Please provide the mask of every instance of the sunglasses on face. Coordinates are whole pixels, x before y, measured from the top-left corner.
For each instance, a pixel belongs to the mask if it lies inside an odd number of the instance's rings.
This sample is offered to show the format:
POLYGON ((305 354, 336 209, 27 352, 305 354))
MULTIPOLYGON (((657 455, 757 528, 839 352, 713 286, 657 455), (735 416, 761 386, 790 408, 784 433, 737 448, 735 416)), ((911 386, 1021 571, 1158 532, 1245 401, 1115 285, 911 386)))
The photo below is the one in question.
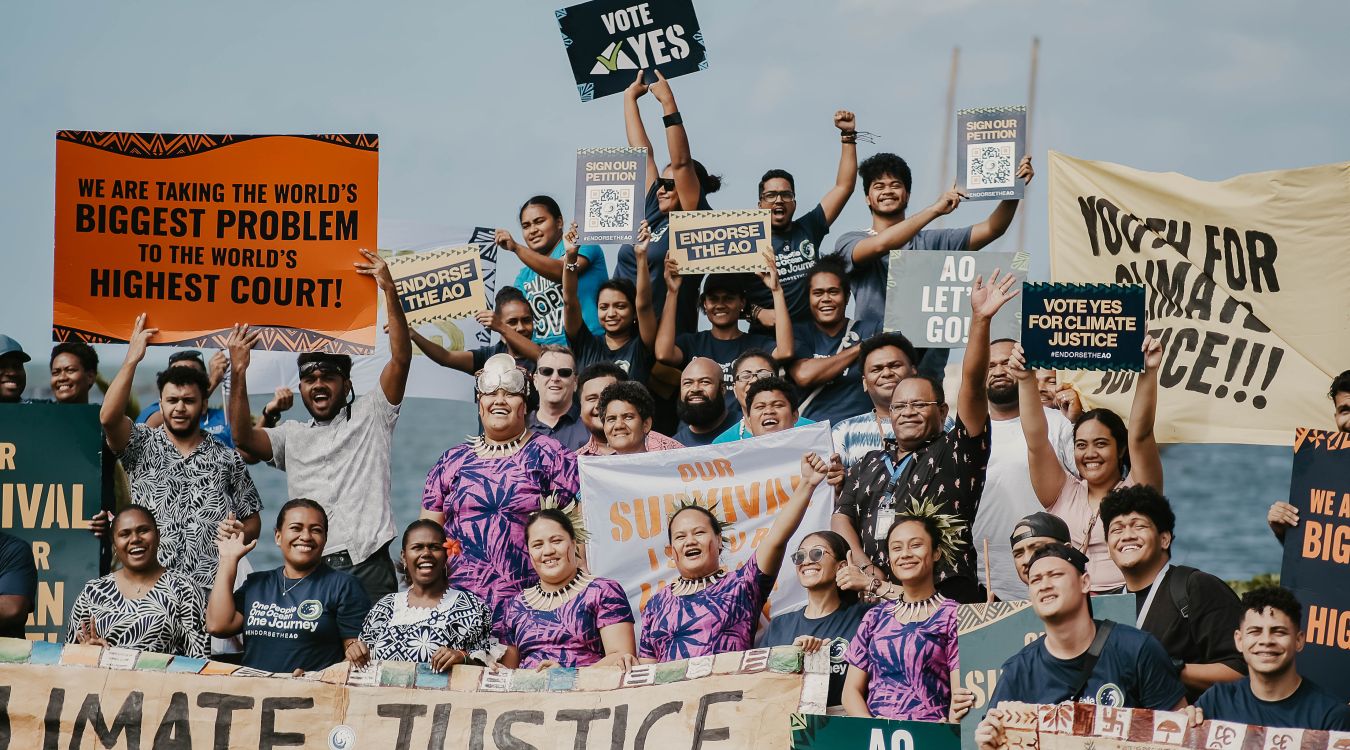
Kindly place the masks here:
POLYGON ((568 368, 536 367, 536 373, 545 378, 552 377, 556 372, 558 376, 564 379, 572 377, 575 371, 573 368, 568 368))
POLYGON ((824 547, 815 547, 808 550, 798 550, 789 557, 794 565, 799 566, 808 561, 814 563, 819 563, 828 552, 824 547))
POLYGON ((673 192, 676 187, 674 178, 657 178, 657 182, 660 188, 668 192, 673 192))

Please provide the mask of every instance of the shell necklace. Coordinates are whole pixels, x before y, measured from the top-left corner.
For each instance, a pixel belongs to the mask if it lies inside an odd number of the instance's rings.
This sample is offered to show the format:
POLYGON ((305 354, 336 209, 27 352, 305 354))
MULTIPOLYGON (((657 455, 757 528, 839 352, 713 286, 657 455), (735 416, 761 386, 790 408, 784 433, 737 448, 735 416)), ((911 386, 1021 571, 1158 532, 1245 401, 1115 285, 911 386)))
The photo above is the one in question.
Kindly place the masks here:
POLYGON ((946 597, 936 591, 932 596, 916 601, 905 601, 902 593, 900 597, 891 607, 891 614, 898 620, 902 622, 911 622, 920 621, 928 618, 936 608, 946 601, 946 597))
POLYGON ((542 583, 538 583, 523 592, 523 598, 530 607, 538 611, 552 611, 563 605, 595 578, 583 572, 578 571, 570 581, 555 591, 547 591, 542 588, 542 583))
POLYGON ((719 581, 727 575, 728 571, 724 568, 720 568, 708 575, 699 578, 691 579, 682 576, 672 583, 670 587, 673 593, 680 596, 692 594, 705 589, 719 581))
POLYGON ((518 436, 506 441, 494 441, 482 434, 470 437, 469 444, 477 455, 481 458, 495 458, 507 456, 513 454, 522 446, 529 434, 528 425, 518 436))

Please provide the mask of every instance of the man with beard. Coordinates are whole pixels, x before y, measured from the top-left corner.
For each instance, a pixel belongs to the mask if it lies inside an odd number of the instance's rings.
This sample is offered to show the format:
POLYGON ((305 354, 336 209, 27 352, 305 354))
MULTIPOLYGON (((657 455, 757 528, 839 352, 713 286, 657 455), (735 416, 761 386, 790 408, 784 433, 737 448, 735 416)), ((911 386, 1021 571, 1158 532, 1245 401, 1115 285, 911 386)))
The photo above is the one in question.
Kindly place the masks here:
MULTIPOLYGON (((608 443, 604 423, 601 417, 601 396, 612 384, 630 382, 627 372, 613 362, 601 361, 588 366, 578 377, 581 420, 591 435, 590 440, 576 452, 578 456, 593 455, 613 455, 616 451, 608 443)), ((647 452, 666 450, 683 447, 679 442, 649 428, 646 434, 644 446, 647 452)))
MULTIPOLYGON (((990 418, 991 453, 986 473, 986 482, 972 531, 977 547, 983 555, 984 543, 988 544, 989 580, 985 580, 985 567, 979 569, 981 580, 1003 601, 1026 599, 1026 588, 1015 566, 1008 564, 1012 551, 1008 540, 1019 520, 1042 509, 1031 486, 1026 442, 1020 422, 1018 385, 1005 368, 1015 343, 1012 339, 1002 339, 991 343, 987 379, 987 388, 990 418)), ((1045 408, 1051 442, 1062 464, 1071 470, 1074 465, 1072 424, 1057 411, 1045 408)))
POLYGON ((16 340, 6 335, 0 335, 0 403, 18 403, 22 401, 22 394, 26 387, 26 373, 23 365, 31 359, 16 340))
POLYGON ((188 576, 206 595, 215 582, 218 558, 216 535, 221 526, 242 531, 247 542, 259 537, 261 500, 241 456, 203 430, 202 418, 210 388, 206 373, 194 367, 172 365, 158 375, 160 427, 134 423, 124 413, 136 371, 157 328, 146 328, 146 314, 136 319, 124 362, 108 389, 99 414, 107 444, 126 471, 131 484, 131 500, 152 510, 160 531, 159 562, 188 576))
POLYGON ((674 436, 675 440, 685 446, 698 446, 711 444, 716 437, 739 420, 739 409, 735 412, 728 409, 722 368, 718 363, 708 357, 694 357, 684 369, 681 375, 679 398, 676 409, 681 424, 674 436))
MULTIPOLYGON (((911 170, 903 159, 892 153, 878 153, 863 161, 859 168, 873 225, 867 230, 844 233, 836 243, 835 253, 843 259, 854 290, 855 315, 860 318, 880 318, 884 316, 889 253, 894 250, 936 250, 940 251, 979 250, 1003 235, 1011 224, 1018 206, 1017 200, 1002 200, 985 221, 973 226, 935 229, 926 228, 929 223, 950 213, 958 207, 965 195, 953 189, 944 194, 931 206, 911 216, 906 215, 912 188, 911 170)), ((920 352, 916 364, 920 374, 943 378, 949 349, 927 349, 920 352)), ((1029 184, 1033 176, 1030 156, 1023 158, 1016 175, 1029 184)))
POLYGON ((228 412, 237 450, 287 472, 288 497, 318 501, 331 521, 323 563, 356 576, 372 600, 397 590, 398 584, 388 548, 395 535, 390 496, 390 456, 392 437, 407 384, 412 348, 407 320, 386 262, 376 254, 363 249, 364 262, 353 263, 357 272, 373 278, 385 301, 390 358, 373 389, 356 399, 350 378, 352 358, 344 354, 309 352, 297 356, 301 399, 312 418, 307 424, 291 419, 271 429, 251 425, 246 380, 251 351, 262 333, 238 324, 228 338, 232 381, 228 412))
POLYGON ((845 468, 859 462, 870 452, 881 449, 886 441, 895 439, 891 421, 890 401, 897 383, 915 374, 916 351, 910 341, 900 333, 880 333, 862 341, 858 348, 861 367, 862 388, 874 406, 871 411, 839 421, 832 429, 833 442, 845 468))

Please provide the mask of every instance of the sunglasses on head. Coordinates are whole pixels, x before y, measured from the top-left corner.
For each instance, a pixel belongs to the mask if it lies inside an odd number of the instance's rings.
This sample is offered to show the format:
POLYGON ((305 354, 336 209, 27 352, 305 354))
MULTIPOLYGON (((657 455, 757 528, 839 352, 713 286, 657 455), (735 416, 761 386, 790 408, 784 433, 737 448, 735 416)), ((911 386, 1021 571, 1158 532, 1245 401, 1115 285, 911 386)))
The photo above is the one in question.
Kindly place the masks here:
POLYGON ((675 180, 672 178, 657 178, 657 182, 660 188, 670 192, 674 191, 676 187, 675 180))
POLYGON ((829 551, 822 547, 814 547, 808 550, 799 550, 793 553, 790 557, 793 564, 798 566, 808 561, 814 563, 818 563, 829 551))
POLYGON ((567 378, 572 377, 575 371, 574 369, 565 367, 561 368, 543 367, 536 367, 536 373, 546 378, 552 377, 555 372, 562 378, 567 378))

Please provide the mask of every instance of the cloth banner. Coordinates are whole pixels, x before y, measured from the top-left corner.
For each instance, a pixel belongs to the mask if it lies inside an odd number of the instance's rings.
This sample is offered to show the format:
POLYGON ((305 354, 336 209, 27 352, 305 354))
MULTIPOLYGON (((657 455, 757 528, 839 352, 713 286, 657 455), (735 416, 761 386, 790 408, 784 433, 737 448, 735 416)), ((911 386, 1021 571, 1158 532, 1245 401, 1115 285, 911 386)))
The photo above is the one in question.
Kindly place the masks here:
POLYGON ((792 740, 790 750, 957 750, 960 746, 960 729, 955 725, 935 722, 901 721, 879 718, 867 718, 813 714, 794 714, 791 718, 792 740))
MULTIPOLYGON (((587 547, 591 573, 619 581, 628 593, 635 613, 639 613, 651 596, 678 576, 667 540, 667 520, 681 502, 692 501, 711 508, 732 526, 723 534, 730 539, 723 549, 723 563, 732 570, 747 561, 800 481, 800 461, 805 453, 814 452, 827 460, 833 449, 828 421, 732 443, 622 456, 580 457, 579 462, 583 516, 592 536, 587 547)), ((796 581, 795 570, 787 558, 808 533, 829 528, 833 491, 824 481, 814 493, 803 521, 788 543, 770 603, 772 615, 805 605, 805 592, 796 581)))
POLYGON ((789 720, 798 707, 804 683, 800 650, 793 647, 726 653, 713 657, 640 667, 626 674, 617 668, 558 668, 543 672, 456 666, 448 674, 432 672, 426 664, 386 662, 351 673, 345 663, 295 680, 222 663, 116 648, 66 646, 0 638, 0 736, 9 748, 176 748, 180 750, 269 750, 280 747, 324 750, 455 748, 518 750, 525 748, 741 748, 779 750, 789 744, 789 720))
MULTIPOLYGON (((1299 427, 1333 428, 1326 393, 1329 381, 1350 363, 1350 306, 1345 293, 1350 287, 1350 265, 1340 261, 1350 240, 1345 206, 1350 205, 1350 162, 1245 175, 1209 183, 1173 173, 1151 173, 1109 163, 1078 160, 1052 151, 1050 155, 1049 248, 1054 282, 1141 283, 1147 287, 1148 329, 1164 346, 1156 433, 1160 442, 1287 445, 1289 434, 1299 427)), ((1065 372, 1059 378, 1078 387, 1086 407, 1106 407, 1127 416, 1137 373, 1065 372)))
MULTIPOLYGON (((958 648, 960 655, 960 670, 952 677, 954 685, 963 686, 974 694, 974 704, 961 723, 961 747, 965 750, 975 750, 974 733, 976 727, 989 708, 989 704, 1005 661, 1026 645, 1040 638, 1044 631, 1044 625, 1027 601, 1001 601, 985 604, 961 605, 958 609, 958 648)), ((1135 619, 1135 596, 1130 594, 1091 597, 1091 604, 1094 618, 1129 624, 1135 619)))
POLYGON ((1057 705, 1040 705, 1006 702, 999 707, 1005 711, 1005 748, 1035 748, 1039 750, 1162 750, 1166 748, 1186 748, 1190 750, 1240 750, 1247 748, 1270 750, 1334 750, 1350 743, 1350 732, 1277 728, 1210 720, 1190 728, 1184 712, 1106 706, 1083 703, 1065 703, 1057 705))
POLYGON ((55 263, 53 339, 106 343, 127 341, 138 313, 148 313, 148 326, 161 329, 154 344, 220 348, 235 322, 263 327, 259 348, 297 352, 320 350, 359 354, 371 353, 376 335, 376 285, 353 268, 360 248, 377 248, 378 135, 218 135, 59 131, 56 140, 55 263))
POLYGON ((37 574, 36 594, 26 630, 29 639, 64 640, 67 613, 86 582, 100 576, 100 543, 89 530, 91 518, 103 508, 102 459, 103 438, 98 405, 37 403, 0 405, 0 529, 31 545, 37 574))
POLYGON ((1300 523, 1286 532, 1280 583, 1294 592, 1303 607, 1304 648, 1297 660, 1299 672, 1340 697, 1350 697, 1350 433, 1298 429, 1295 435, 1292 475, 1288 502, 1298 509, 1300 523))

